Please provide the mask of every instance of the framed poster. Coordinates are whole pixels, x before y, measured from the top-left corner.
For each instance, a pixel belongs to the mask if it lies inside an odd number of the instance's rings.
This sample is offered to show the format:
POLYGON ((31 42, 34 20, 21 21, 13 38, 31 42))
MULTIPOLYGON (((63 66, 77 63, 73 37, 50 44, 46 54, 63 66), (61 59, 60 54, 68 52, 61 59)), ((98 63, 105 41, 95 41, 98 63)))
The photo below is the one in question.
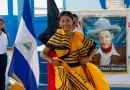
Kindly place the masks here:
POLYGON ((127 34, 126 36, 127 28, 127 16, 121 15, 112 15, 104 16, 100 15, 98 16, 88 15, 84 15, 82 19, 82 28, 85 35, 96 42, 97 43, 97 47, 98 49, 96 53, 92 59, 92 63, 93 63, 99 67, 101 71, 106 72, 124 72, 122 73, 127 72, 127 56, 126 52, 127 48, 127 40, 126 42, 127 34))

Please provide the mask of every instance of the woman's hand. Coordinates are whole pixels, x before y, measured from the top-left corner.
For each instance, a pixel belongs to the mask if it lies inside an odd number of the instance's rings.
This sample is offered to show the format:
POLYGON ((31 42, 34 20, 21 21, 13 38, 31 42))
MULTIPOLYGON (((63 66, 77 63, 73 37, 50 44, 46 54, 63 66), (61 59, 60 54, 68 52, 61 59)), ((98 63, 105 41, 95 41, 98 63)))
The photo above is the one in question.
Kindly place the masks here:
POLYGON ((91 61, 91 58, 87 57, 84 57, 84 59, 83 57, 81 61, 80 59, 80 63, 83 65, 87 64, 86 63, 91 61))
POLYGON ((51 64, 55 66, 61 66, 61 62, 58 60, 52 60, 51 64))
POLYGON ((16 44, 15 45, 14 43, 12 47, 7 47, 7 50, 10 51, 14 50, 14 48, 16 44))
POLYGON ((16 44, 12 44, 14 45, 9 49, 14 50, 14 48, 16 44))
POLYGON ((12 48, 11 46, 12 50, 13 50, 16 44, 13 44, 12 48))

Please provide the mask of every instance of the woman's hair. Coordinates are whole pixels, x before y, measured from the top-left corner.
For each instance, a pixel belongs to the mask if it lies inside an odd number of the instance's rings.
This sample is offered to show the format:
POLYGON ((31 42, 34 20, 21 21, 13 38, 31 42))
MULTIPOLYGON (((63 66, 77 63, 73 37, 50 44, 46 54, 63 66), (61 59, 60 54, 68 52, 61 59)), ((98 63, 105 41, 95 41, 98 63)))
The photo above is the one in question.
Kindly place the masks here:
POLYGON ((73 25, 75 25, 78 21, 78 16, 75 14, 73 14, 73 19, 74 17, 77 18, 77 22, 73 21, 73 25))
MULTIPOLYGON (((9 36, 5 28, 3 26, 1 30, 7 35, 8 40, 9 40, 9 36)), ((0 19, 3 23, 4 25, 4 21, 0 16, 0 19)))
POLYGON ((60 21, 61 17, 65 15, 69 16, 73 21, 73 14, 69 11, 62 11, 59 15, 58 17, 58 21, 60 21))
POLYGON ((73 17, 76 17, 78 20, 78 16, 75 14, 73 14, 73 17))

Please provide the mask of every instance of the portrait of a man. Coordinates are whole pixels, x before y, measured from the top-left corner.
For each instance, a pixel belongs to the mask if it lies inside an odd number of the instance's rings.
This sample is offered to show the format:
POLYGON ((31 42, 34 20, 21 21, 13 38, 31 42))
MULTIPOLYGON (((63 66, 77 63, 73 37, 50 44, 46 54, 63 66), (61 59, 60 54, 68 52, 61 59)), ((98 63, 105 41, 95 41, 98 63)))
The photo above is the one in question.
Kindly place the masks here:
POLYGON ((97 47, 98 49, 96 53, 92 59, 92 63, 98 66, 103 71, 124 71, 122 70, 126 71, 127 66, 126 51, 126 26, 125 21, 126 21, 124 17, 123 18, 121 17, 93 17, 89 18, 83 18, 83 26, 84 34, 88 37, 93 40, 97 43, 98 43, 97 47))
POLYGON ((112 42, 113 37, 117 34, 120 33, 121 29, 119 26, 115 25, 111 25, 108 19, 103 18, 99 18, 95 23, 95 27, 97 28, 93 31, 92 30, 88 31, 88 37, 90 37, 92 39, 97 39, 100 45, 98 48, 98 49, 95 56, 93 57, 92 62, 97 65, 117 65, 126 64, 126 59, 125 55, 126 55, 124 50, 121 48, 115 47, 112 42))

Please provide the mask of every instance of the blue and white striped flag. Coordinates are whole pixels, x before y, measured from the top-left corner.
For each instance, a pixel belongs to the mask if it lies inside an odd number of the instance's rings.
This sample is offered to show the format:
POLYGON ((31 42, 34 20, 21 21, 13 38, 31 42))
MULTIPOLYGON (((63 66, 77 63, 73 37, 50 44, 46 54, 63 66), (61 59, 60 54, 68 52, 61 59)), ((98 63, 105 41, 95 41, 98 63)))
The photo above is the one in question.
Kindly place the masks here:
POLYGON ((19 27, 15 42, 16 45, 14 49, 14 53, 12 58, 12 62, 11 62, 9 70, 8 75, 16 79, 17 77, 17 81, 19 78, 19 81, 23 84, 25 89, 28 90, 38 90, 39 78, 39 63, 37 50, 37 46, 36 39, 33 26, 32 21, 32 19, 30 7, 29 0, 24 0, 24 3, 22 16, 21 18, 19 27))

